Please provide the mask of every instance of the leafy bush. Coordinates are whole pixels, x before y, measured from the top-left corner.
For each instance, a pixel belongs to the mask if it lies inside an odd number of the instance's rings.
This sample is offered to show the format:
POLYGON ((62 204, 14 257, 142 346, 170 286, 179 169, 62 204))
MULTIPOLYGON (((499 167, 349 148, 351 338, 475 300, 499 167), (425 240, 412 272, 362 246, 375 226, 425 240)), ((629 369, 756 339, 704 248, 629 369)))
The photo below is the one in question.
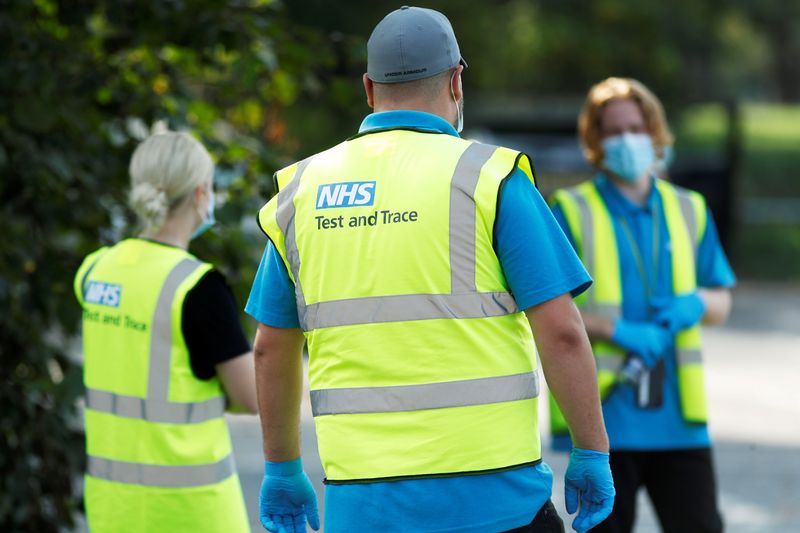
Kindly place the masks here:
POLYGON ((0 531, 42 531, 73 526, 79 503, 79 482, 84 460, 79 401, 83 393, 80 365, 71 356, 80 314, 72 292, 72 276, 83 257, 101 244, 112 242, 131 232, 131 216, 125 207, 128 160, 133 149, 156 120, 164 121, 173 129, 188 128, 200 135, 217 159, 223 204, 218 213, 222 229, 197 243, 197 254, 220 265, 241 300, 250 281, 264 240, 254 238, 254 213, 271 192, 271 174, 291 144, 280 111, 301 96, 320 94, 321 77, 337 63, 325 46, 312 47, 327 39, 311 30, 288 26, 279 5, 259 0, 142 2, 131 0, 72 2, 16 0, 4 3, 0 24, 4 50, 0 58, 0 226, 4 230, 0 251, 0 337, 3 346, 0 361, 0 531))

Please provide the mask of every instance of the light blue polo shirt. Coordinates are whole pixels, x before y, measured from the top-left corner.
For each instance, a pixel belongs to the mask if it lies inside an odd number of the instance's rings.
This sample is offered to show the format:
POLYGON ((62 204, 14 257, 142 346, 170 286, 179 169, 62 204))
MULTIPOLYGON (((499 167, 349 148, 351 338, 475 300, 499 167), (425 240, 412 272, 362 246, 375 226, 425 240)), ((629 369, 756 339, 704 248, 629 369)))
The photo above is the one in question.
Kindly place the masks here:
MULTIPOLYGON (((543 463, 498 473, 326 486, 325 503, 325 531, 330 532, 391 531, 466 532, 504 531, 528 524, 550 496, 552 489, 552 471, 543 463)), ((580 294, 590 285, 591 280, 538 191, 518 168, 502 185, 495 234, 495 249, 510 287, 520 309, 526 309, 565 293, 580 294)), ((272 244, 268 243, 253 284, 246 311, 258 321, 274 327, 299 328, 293 287, 283 262, 272 244)), ((390 111, 370 115, 361 123, 360 134, 395 128, 415 128, 431 134, 458 135, 453 127, 438 116, 415 111, 390 111)))
MULTIPOLYGON (((645 286, 629 239, 624 232, 621 220, 625 220, 640 251, 655 299, 672 298, 672 270, 670 248, 664 212, 660 195, 654 186, 644 206, 637 205, 625 197, 609 179, 600 173, 594 180, 603 199, 611 212, 619 254, 623 294, 622 317, 629 320, 645 322, 648 318, 648 305, 645 286), (654 255, 654 220, 659 224, 658 232, 659 238, 658 249, 654 255)), ((674 346, 669 355, 665 357, 666 372, 663 404, 660 408, 643 409, 636 406, 634 386, 627 384, 618 384, 603 403, 603 413, 612 451, 634 451, 695 448, 711 446, 706 424, 686 423, 681 414, 674 346)), ((708 224, 699 246, 696 273, 698 287, 714 288, 734 286, 736 279, 719 241, 715 225, 709 210, 707 218, 708 224)), ((574 240, 559 205, 553 207, 555 217, 574 246, 574 240)), ((553 449, 569 449, 569 436, 553 439, 553 449)))

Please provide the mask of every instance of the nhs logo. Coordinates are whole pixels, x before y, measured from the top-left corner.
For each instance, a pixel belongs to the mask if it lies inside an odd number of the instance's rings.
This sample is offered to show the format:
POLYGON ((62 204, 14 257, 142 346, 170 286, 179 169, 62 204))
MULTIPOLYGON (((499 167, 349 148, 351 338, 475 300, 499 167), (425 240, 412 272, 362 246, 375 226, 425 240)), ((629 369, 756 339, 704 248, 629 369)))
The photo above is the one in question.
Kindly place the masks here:
POLYGON ((367 182, 352 182, 325 184, 319 186, 317 195, 316 208, 321 209, 339 207, 351 207, 370 206, 374 205, 376 181, 369 181, 367 182))
POLYGON ((101 282, 93 281, 88 284, 85 291, 84 298, 87 303, 96 304, 111 307, 118 307, 120 303, 122 287, 119 285, 101 282))

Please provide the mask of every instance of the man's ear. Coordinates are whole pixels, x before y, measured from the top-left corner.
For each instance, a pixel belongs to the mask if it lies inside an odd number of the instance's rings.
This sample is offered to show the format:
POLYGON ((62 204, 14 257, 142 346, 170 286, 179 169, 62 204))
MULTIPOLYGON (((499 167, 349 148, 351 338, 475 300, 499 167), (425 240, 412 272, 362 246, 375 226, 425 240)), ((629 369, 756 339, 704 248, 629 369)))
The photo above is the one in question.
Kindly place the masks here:
POLYGON ((363 73, 362 79, 365 91, 367 98, 367 103, 369 107, 374 109, 374 85, 372 81, 368 76, 367 73, 363 73))
POLYGON ((460 101, 463 97, 463 93, 461 79, 461 75, 464 69, 463 65, 458 65, 455 70, 450 82, 451 86, 452 93, 457 101, 460 101))

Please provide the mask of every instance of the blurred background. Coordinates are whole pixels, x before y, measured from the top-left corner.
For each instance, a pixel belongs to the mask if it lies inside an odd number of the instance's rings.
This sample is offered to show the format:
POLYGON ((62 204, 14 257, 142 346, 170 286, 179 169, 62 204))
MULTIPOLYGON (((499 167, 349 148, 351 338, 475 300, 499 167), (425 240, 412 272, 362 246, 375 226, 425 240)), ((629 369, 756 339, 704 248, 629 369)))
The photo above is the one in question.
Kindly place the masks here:
MULTIPOLYGON (((1 0, 0 5, 0 326, 0 526, 3 531, 73 530, 82 528, 80 482, 83 465, 79 308, 72 294, 72 275, 88 252, 137 232, 126 202, 128 161, 133 150, 157 122, 196 133, 215 155, 218 228, 192 244, 191 252, 219 266, 243 307, 265 240, 255 226, 255 213, 272 194, 273 171, 353 135, 368 110, 360 80, 366 66, 366 40, 378 20, 401 3, 384 1, 154 0, 1 0)), ((465 74, 465 136, 523 149, 532 155, 542 193, 590 177, 575 137, 576 117, 589 86, 611 75, 636 77, 663 99, 676 140, 672 179, 706 194, 740 283, 730 324, 709 334, 712 435, 716 438, 723 507, 731 531, 800 531, 800 453, 800 401, 795 384, 800 354, 800 2, 780 0, 674 0, 666 3, 629 0, 522 0, 469 2, 429 0, 420 5, 441 10, 450 18, 469 66, 465 74)), ((255 502, 261 463, 257 421, 244 417, 232 421, 248 504, 255 502)), ((308 463, 316 461, 312 425, 306 418, 308 463)), ((646 513, 640 531, 656 530, 646 513)), ((561 457, 546 458, 559 468, 561 457)))

